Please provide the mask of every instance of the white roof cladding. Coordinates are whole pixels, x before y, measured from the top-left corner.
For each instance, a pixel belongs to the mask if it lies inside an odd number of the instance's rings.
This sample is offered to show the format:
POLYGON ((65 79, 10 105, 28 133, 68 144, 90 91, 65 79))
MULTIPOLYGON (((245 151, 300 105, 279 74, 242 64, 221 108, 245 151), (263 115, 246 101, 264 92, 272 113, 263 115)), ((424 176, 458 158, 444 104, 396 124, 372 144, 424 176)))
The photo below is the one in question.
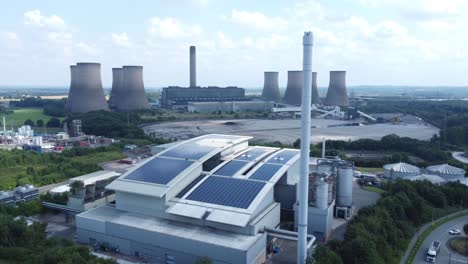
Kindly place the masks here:
POLYGON ((390 171, 406 173, 419 173, 420 171, 421 170, 417 167, 416 166, 401 162, 399 163, 397 163, 384 165, 384 169, 390 171))
POLYGON ((453 175, 455 176, 460 175, 464 176, 466 172, 463 169, 446 164, 440 164, 442 165, 437 165, 429 166, 425 169, 428 171, 439 175, 453 175))

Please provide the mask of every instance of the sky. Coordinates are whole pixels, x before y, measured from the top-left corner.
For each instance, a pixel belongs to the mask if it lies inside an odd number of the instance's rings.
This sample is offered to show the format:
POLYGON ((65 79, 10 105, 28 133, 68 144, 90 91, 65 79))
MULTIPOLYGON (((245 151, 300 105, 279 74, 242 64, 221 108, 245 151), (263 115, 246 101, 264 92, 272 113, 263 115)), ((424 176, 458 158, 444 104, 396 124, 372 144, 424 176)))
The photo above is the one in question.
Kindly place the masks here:
POLYGON ((328 86, 330 70, 347 70, 347 85, 468 86, 468 35, 465 30, 468 23, 468 0, 299 0, 295 1, 265 0, 252 1, 244 0, 179 0, 175 1, 137 0, 89 0, 71 1, 49 0, 24 0, 18 1, 0 0, 0 85, 53 86, 68 87, 70 80, 69 66, 78 62, 100 62, 104 87, 110 87, 112 79, 111 68, 126 65, 144 65, 144 80, 146 87, 162 87, 170 85, 188 86, 189 80, 189 45, 197 45, 197 85, 216 85, 220 86, 263 87, 263 71, 278 71, 280 87, 286 86, 287 70, 300 70, 302 66, 302 36, 304 31, 314 32, 313 70, 318 72, 318 86, 328 86))

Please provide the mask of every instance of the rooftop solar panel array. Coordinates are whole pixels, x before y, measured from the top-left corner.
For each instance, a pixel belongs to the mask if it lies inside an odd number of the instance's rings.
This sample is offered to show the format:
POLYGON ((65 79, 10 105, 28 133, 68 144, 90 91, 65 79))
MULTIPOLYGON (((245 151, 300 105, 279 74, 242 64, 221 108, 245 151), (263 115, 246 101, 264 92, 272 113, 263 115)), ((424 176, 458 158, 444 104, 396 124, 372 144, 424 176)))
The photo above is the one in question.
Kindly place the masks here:
POLYGON ((237 160, 243 160, 250 161, 254 160, 263 154, 270 151, 272 149, 264 148, 254 148, 242 154, 235 158, 237 160))
POLYGON ((269 160, 267 161, 268 163, 281 164, 285 164, 295 156, 299 154, 299 151, 291 150, 285 150, 281 151, 275 155, 269 160))
POLYGON ((241 168, 245 166, 248 162, 245 161, 231 160, 224 165, 213 173, 213 174, 223 176, 232 176, 236 174, 241 168))
POLYGON ((282 165, 278 164, 270 164, 266 163, 268 164, 264 164, 255 171, 249 178, 250 179, 265 181, 269 181, 278 170, 282 168, 282 165))
POLYGON ((202 146, 187 144, 181 144, 183 145, 178 146, 163 153, 159 156, 166 157, 168 157, 179 158, 197 160, 203 157, 212 151, 216 149, 216 147, 208 146, 202 146))
POLYGON ((155 157, 125 177, 125 179, 158 184, 167 184, 184 170, 194 163, 193 161, 184 160, 170 159, 159 157, 155 157))
POLYGON ((265 182, 245 180, 246 179, 240 179, 223 177, 209 176, 206 180, 188 195, 186 199, 201 202, 233 207, 247 209, 255 198, 265 185, 265 182))
POLYGON ((208 175, 201 175, 198 177, 185 187, 180 193, 176 195, 176 198, 181 198, 189 191, 198 183, 208 175))

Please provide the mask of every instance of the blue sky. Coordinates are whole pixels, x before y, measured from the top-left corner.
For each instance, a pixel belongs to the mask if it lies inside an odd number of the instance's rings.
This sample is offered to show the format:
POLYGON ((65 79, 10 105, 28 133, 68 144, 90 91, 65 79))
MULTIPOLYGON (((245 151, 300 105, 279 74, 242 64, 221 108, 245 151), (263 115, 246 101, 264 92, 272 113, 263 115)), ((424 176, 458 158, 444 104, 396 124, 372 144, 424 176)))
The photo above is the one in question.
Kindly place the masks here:
POLYGON ((0 0, 2 5, 0 22, 0 85, 38 85, 67 86, 69 82, 69 65, 81 61, 102 62, 102 77, 105 87, 111 84, 111 68, 129 64, 143 65, 146 86, 188 85, 188 45, 197 45, 197 80, 200 85, 234 85, 246 87, 262 87, 264 71, 280 71, 280 86, 285 86, 287 71, 301 69, 301 39, 303 31, 312 30, 315 36, 314 59, 314 70, 318 72, 319 86, 327 86, 329 70, 347 70, 347 85, 418 85, 427 86, 468 84, 468 55, 466 51, 468 40, 464 33, 468 24, 468 0, 339 0, 256 1, 200 0, 159 1, 142 0, 138 1, 122 0, 80 1, 34 0, 14 1, 0 0))

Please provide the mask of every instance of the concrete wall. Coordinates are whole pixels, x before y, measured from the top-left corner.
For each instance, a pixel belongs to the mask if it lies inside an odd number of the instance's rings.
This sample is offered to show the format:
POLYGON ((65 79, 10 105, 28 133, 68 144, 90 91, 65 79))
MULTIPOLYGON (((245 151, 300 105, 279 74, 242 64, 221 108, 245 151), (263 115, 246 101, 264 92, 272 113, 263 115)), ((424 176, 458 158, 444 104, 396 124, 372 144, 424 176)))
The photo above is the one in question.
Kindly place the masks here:
POLYGON ((165 198, 160 198, 145 196, 134 194, 117 191, 116 194, 116 208, 120 210, 154 216, 160 216, 165 214, 166 207, 165 206, 165 198))

